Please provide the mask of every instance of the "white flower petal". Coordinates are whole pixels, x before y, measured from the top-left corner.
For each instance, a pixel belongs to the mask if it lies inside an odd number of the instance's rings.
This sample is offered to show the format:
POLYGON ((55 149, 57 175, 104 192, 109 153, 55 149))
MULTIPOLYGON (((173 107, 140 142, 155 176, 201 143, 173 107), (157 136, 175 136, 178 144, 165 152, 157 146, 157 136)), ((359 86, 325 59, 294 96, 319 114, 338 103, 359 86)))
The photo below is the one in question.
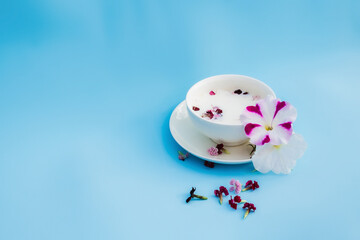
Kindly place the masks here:
POLYGON ((307 145, 304 139, 300 134, 296 134, 294 133, 291 138, 288 144, 282 146, 283 149, 282 150, 283 154, 287 156, 292 159, 296 159, 301 158, 305 151, 307 147, 307 145))
POLYGON ((290 128, 281 126, 282 125, 278 125, 273 127, 273 130, 269 131, 268 131, 270 138, 270 144, 275 145, 287 144, 290 139, 292 136, 292 128, 289 124, 290 128))
POLYGON ((268 135, 268 130, 267 132, 263 126, 261 126, 253 128, 251 132, 248 136, 250 138, 250 142, 253 144, 257 145, 261 145, 265 144, 263 142, 267 135, 268 135))
POLYGON ((273 153, 274 149, 273 145, 269 144, 266 144, 262 146, 257 146, 256 151, 252 158, 252 161, 255 169, 262 173, 266 173, 272 170, 272 162, 277 159, 272 159, 275 157, 273 153))
POLYGON ((260 100, 258 103, 266 125, 271 126, 276 108, 276 105, 279 100, 272 97, 273 96, 268 95, 265 99, 260 100))
POLYGON ((288 144, 284 144, 279 146, 275 146, 270 144, 267 144, 263 146, 258 146, 254 155, 252 159, 255 169, 263 173, 271 171, 278 174, 281 173, 286 174, 290 173, 296 164, 296 160, 302 156, 306 149, 307 145, 302 136, 298 134, 293 134, 288 144))

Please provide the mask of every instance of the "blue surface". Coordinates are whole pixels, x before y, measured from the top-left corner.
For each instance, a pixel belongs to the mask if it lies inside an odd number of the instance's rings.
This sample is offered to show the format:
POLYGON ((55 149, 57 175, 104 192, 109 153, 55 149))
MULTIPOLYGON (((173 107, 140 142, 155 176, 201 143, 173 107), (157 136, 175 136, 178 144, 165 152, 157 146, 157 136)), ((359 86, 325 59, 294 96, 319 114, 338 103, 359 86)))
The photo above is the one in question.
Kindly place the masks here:
POLYGON ((355 0, 290 1, 240 0, 216 1, 180 1, 52 0, 24 1, 1 0, 0 5, 0 239, 246 239, 360 239, 360 209, 360 163, 358 155, 359 133, 360 19, 360 2, 355 0), (234 166, 216 165, 214 169, 205 168, 202 161, 193 157, 184 162, 177 160, 177 150, 182 149, 173 141, 168 128, 169 117, 175 106, 184 99, 188 88, 205 77, 226 73, 244 74, 260 79, 272 87, 279 97, 292 103, 298 110, 299 116, 295 124, 295 131, 302 134, 308 142, 308 150, 290 175, 252 173, 252 164, 234 166), (221 185, 227 186, 232 176, 243 182, 249 179, 257 180, 262 188, 254 192, 243 193, 242 197, 256 204, 257 210, 244 221, 242 210, 234 211, 226 204, 220 206, 212 191, 221 185), (184 203, 191 186, 197 187, 197 192, 209 197, 208 201, 184 203))

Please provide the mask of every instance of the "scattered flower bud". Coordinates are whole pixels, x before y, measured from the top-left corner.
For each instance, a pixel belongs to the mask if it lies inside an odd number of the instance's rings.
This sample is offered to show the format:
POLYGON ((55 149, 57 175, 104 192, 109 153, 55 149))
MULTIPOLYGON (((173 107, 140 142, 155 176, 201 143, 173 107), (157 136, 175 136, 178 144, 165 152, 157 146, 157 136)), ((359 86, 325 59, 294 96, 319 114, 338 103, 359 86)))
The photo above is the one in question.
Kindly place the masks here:
POLYGON ((210 91, 209 94, 211 95, 215 95, 215 92, 214 91, 210 91))
POLYGON ((259 188, 259 185, 257 181, 254 181, 254 182, 251 180, 250 180, 246 182, 245 187, 246 188, 242 189, 243 192, 251 189, 254 190, 257 188, 259 188))
POLYGON ((199 111, 201 109, 195 106, 194 105, 192 109, 195 111, 199 111))
POLYGON ((214 190, 214 192, 215 196, 219 197, 219 201, 221 205, 223 201, 223 194, 222 196, 223 192, 225 196, 228 196, 229 194, 228 190, 223 186, 220 186, 219 190, 214 190))
POLYGON ((240 196, 236 195, 234 198, 234 201, 238 203, 240 203, 242 201, 240 196))
POLYGON ((209 117, 207 118, 212 119, 214 116, 213 112, 210 110, 206 111, 202 116, 203 117, 209 117))
POLYGON ((241 199, 241 197, 237 195, 236 195, 233 200, 232 196, 230 196, 230 198, 229 203, 232 208, 236 210, 237 209, 237 205, 240 203, 246 203, 246 201, 241 199))
POLYGON ((189 157, 189 153, 184 154, 180 151, 178 151, 178 159, 183 161, 187 158, 189 157))
POLYGON ((215 147, 211 147, 208 149, 208 153, 212 156, 216 156, 219 155, 218 149, 215 147))
POLYGON ((214 111, 218 114, 221 114, 223 111, 222 110, 218 108, 219 109, 217 109, 214 111))
POLYGON ((242 92, 242 90, 240 89, 238 89, 234 91, 234 93, 240 95, 242 92))
POLYGON ((215 164, 213 162, 205 161, 204 160, 204 164, 206 167, 213 168, 215 167, 215 164))
POLYGON ((243 209, 246 209, 246 211, 244 215, 244 219, 247 217, 251 210, 254 212, 256 210, 256 206, 255 208, 254 204, 246 202, 243 207, 243 209))
POLYGON ((234 185, 229 188, 229 189, 232 193, 232 191, 236 191, 235 192, 237 195, 240 191, 241 192, 242 187, 241 183, 238 180, 232 179, 231 178, 230 185, 234 185))
POLYGON ((230 198, 229 203, 232 208, 236 210, 237 208, 237 203, 235 203, 235 199, 231 198, 233 197, 231 195, 230 198))
POLYGON ((187 203, 193 198, 201 199, 202 200, 207 200, 207 197, 202 196, 194 194, 196 190, 196 188, 192 187, 191 191, 190 192, 190 196, 186 199, 186 203, 187 203))
POLYGON ((218 156, 218 155, 223 153, 223 152, 227 154, 229 154, 229 152, 225 149, 223 144, 218 144, 214 147, 210 147, 208 150, 208 153, 212 156, 218 156))

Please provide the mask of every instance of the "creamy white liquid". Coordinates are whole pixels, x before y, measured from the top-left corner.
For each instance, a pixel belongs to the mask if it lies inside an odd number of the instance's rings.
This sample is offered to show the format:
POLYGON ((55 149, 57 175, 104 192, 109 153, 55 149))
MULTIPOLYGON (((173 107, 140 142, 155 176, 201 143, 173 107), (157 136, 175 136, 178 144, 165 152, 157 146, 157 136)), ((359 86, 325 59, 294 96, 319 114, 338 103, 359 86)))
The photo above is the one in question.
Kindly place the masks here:
POLYGON ((199 108, 199 111, 194 111, 194 113, 210 121, 222 122, 224 123, 233 124, 240 123, 240 115, 247 106, 254 105, 259 97, 254 97, 249 93, 245 95, 243 94, 235 94, 235 93, 219 89, 220 90, 213 90, 215 93, 215 95, 211 95, 208 93, 204 93, 200 94, 193 99, 193 106, 199 108), (214 116, 211 120, 205 113, 209 110, 213 110, 214 116), (221 109, 222 113, 217 115, 214 111, 216 107, 221 109))

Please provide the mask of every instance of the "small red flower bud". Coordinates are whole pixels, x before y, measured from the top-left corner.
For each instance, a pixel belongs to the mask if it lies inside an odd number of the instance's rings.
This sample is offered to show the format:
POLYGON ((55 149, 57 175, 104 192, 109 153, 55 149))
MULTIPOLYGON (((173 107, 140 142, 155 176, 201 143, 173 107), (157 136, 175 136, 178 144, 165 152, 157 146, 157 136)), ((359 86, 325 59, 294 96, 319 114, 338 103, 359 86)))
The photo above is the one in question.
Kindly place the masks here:
POLYGON ((240 95, 242 92, 242 90, 240 89, 238 89, 234 91, 234 93, 240 95))
POLYGON ((259 188, 258 182, 256 181, 255 180, 252 186, 252 190, 256 190, 254 189, 259 188))
POLYGON ((255 211, 256 209, 257 208, 253 205, 255 204, 249 203, 248 202, 244 204, 243 208, 246 209, 255 211))
POLYGON ((246 191, 251 189, 254 190, 257 188, 259 188, 259 185, 257 181, 255 181, 253 182, 252 180, 248 180, 250 181, 247 181, 245 185, 245 189, 241 190, 244 191, 246 191))
POLYGON ((232 197, 231 195, 230 197, 231 199, 229 201, 230 206, 234 209, 236 210, 237 208, 237 204, 235 203, 233 198, 232 197))
POLYGON ((241 197, 237 195, 234 197, 234 201, 238 203, 242 202, 241 201, 241 197))
POLYGON ((245 187, 247 187, 251 185, 252 185, 253 181, 252 183, 252 180, 250 180, 246 182, 245 187))
POLYGON ((215 167, 215 164, 213 162, 205 161, 204 164, 206 167, 213 168, 215 167))
POLYGON ((218 150, 222 150, 224 148, 224 144, 217 144, 216 147, 218 150))
POLYGON ((219 196, 220 204, 222 204, 222 199, 223 199, 222 195, 224 192, 225 196, 229 196, 227 195, 229 194, 227 189, 223 186, 220 186, 219 190, 215 190, 214 193, 218 198, 219 196))
POLYGON ((219 191, 220 189, 220 192, 225 194, 225 196, 228 196, 229 194, 228 190, 223 186, 220 186, 219 191))
POLYGON ((207 110, 209 111, 206 111, 206 116, 210 118, 211 120, 214 116, 214 115, 212 111, 211 110, 207 110))

